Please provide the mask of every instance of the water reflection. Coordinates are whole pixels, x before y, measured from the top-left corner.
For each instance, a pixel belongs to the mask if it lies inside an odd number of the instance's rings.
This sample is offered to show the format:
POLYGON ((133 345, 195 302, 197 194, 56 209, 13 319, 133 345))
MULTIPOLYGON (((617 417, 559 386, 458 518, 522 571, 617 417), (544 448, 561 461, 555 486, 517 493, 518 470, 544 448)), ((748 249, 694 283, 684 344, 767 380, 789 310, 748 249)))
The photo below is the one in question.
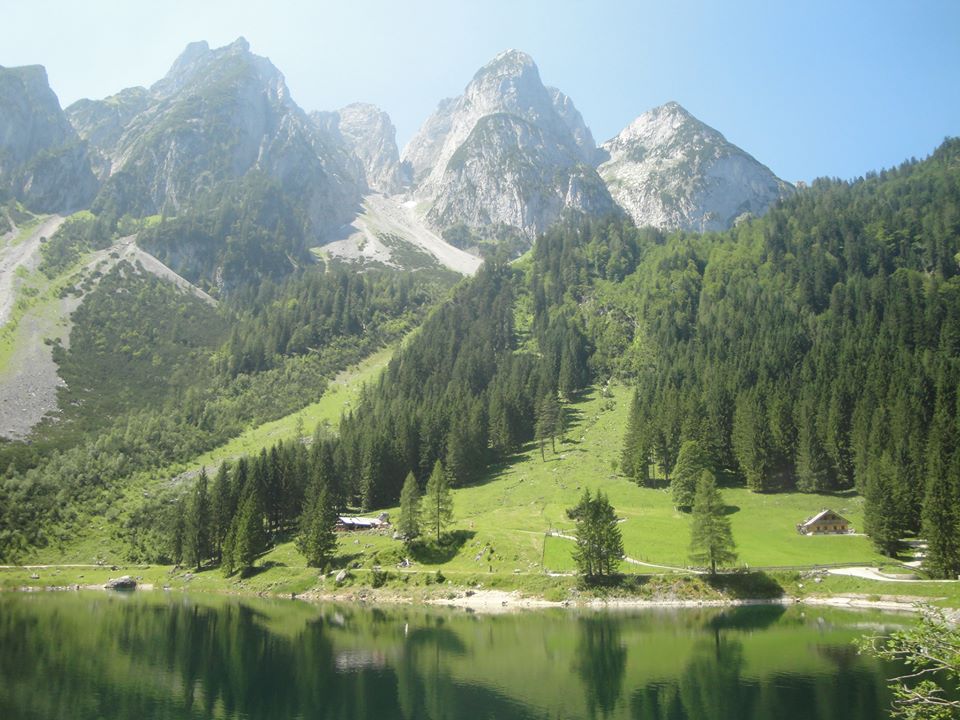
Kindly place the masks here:
POLYGON ((620 614, 557 612, 489 617, 409 608, 393 610, 145 594, 122 598, 100 594, 0 595, 0 718, 43 720, 50 718, 245 718, 359 719, 580 718, 697 719, 838 718, 852 720, 883 718, 889 701, 881 667, 857 654, 850 643, 866 621, 879 628, 890 619, 830 611, 807 617, 795 609, 772 608, 620 614))

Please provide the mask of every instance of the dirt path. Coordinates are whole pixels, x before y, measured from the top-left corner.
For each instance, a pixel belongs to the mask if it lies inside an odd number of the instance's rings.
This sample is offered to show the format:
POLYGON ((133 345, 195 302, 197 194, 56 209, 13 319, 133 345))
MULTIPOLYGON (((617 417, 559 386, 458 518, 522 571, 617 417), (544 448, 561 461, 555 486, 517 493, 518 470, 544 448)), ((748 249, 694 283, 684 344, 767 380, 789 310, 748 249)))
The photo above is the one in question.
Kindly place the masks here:
MULTIPOLYGON (((705 571, 684 567, 657 564, 641 561, 624 555, 623 561, 629 564, 640 566, 692 574, 705 574, 705 571)), ((556 537, 573 541, 577 541, 575 536, 563 534, 558 532, 549 532, 548 536, 556 537)))
POLYGON ((0 326, 5 325, 9 319, 16 297, 17 284, 16 271, 22 266, 32 270, 39 262, 40 239, 52 236, 64 221, 65 217, 53 215, 43 221, 25 238, 15 235, 10 236, 0 250, 0 326))
POLYGON ((886 582, 903 583, 932 583, 957 582, 957 580, 934 580, 912 579, 895 577, 881 573, 877 568, 865 566, 856 566, 854 567, 832 568, 827 571, 831 574, 851 576, 866 579, 886 582))

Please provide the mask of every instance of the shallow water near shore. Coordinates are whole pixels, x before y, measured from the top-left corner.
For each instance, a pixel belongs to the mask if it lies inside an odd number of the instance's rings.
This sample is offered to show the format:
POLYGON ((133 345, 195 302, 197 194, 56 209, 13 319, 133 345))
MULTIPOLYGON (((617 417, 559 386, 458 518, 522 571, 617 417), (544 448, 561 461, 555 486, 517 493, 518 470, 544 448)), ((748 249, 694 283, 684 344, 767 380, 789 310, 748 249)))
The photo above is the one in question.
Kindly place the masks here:
POLYGON ((628 611, 551 610, 502 615, 478 615, 459 609, 344 605, 177 594, 176 593, 0 593, 0 717, 21 720, 119 718, 403 718, 640 718, 652 720, 778 718, 869 720, 886 717, 890 698, 885 679, 894 670, 858 653, 853 640, 866 634, 881 634, 912 621, 902 616, 822 608, 769 606, 628 611))

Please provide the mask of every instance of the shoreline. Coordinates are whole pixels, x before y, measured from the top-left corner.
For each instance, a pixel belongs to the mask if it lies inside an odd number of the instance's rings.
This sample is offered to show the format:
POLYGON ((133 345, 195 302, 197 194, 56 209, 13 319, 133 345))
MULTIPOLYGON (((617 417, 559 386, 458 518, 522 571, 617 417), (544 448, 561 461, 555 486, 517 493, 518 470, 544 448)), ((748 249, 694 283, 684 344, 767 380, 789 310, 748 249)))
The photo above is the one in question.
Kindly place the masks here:
MULTIPOLYGON (((370 588, 364 588, 343 592, 308 591, 303 593, 282 593, 197 590, 192 592, 203 595, 221 595, 283 600, 297 600, 310 603, 346 603, 364 606, 401 606, 420 605, 438 608, 459 609, 469 613, 492 615, 518 612, 552 610, 574 610, 613 611, 667 609, 725 608, 755 606, 780 606, 803 605, 916 614, 922 602, 915 600, 871 599, 867 596, 855 593, 802 597, 786 595, 779 598, 748 598, 660 599, 621 597, 590 597, 556 601, 548 600, 542 596, 526 595, 517 590, 452 590, 444 596, 416 596, 389 591, 385 592, 370 588)), ((131 590, 112 590, 101 584, 74 584, 59 586, 27 586, 0 588, 0 592, 33 593, 94 591, 127 593, 134 592, 192 593, 189 589, 156 588, 154 584, 144 583, 131 590)), ((946 608, 948 614, 960 614, 960 609, 946 608)))

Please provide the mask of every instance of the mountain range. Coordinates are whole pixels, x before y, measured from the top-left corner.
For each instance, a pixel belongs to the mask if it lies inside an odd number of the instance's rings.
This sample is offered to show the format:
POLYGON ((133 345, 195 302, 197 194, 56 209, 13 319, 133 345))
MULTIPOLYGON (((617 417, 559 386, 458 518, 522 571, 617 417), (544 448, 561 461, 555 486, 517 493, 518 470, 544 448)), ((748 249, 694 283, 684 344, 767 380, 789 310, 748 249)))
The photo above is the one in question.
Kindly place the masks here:
MULTIPOLYGON (((544 84, 532 57, 515 49, 502 52, 477 71, 460 96, 442 101, 401 153, 389 115, 372 104, 355 103, 333 112, 304 112, 292 97, 280 71, 241 39, 216 50, 204 42, 190 43, 164 77, 149 87, 128 88, 102 100, 80 100, 62 111, 41 67, 0 69, 0 192, 34 210, 67 212, 88 207, 114 216, 183 218, 215 207, 229 197, 240 207, 251 188, 283 198, 285 215, 296 218, 303 237, 286 240, 292 266, 303 261, 306 248, 331 243, 331 254, 345 260, 371 260, 398 267, 411 248, 440 265, 450 265, 448 243, 478 254, 508 238, 517 253, 567 212, 599 217, 626 212, 636 224, 668 229, 722 230, 745 214, 758 215, 794 190, 759 162, 673 102, 643 113, 618 135, 599 147, 572 100, 560 90, 544 84), (382 225, 381 216, 369 217, 371 205, 403 215, 405 231, 388 241, 374 233, 375 254, 368 251, 369 233, 355 233, 351 223, 382 225), (374 204, 363 202, 372 192, 386 199, 374 204)), ((223 273, 223 253, 212 252, 213 272, 223 273)), ((277 211, 263 214, 268 225, 277 211)))

